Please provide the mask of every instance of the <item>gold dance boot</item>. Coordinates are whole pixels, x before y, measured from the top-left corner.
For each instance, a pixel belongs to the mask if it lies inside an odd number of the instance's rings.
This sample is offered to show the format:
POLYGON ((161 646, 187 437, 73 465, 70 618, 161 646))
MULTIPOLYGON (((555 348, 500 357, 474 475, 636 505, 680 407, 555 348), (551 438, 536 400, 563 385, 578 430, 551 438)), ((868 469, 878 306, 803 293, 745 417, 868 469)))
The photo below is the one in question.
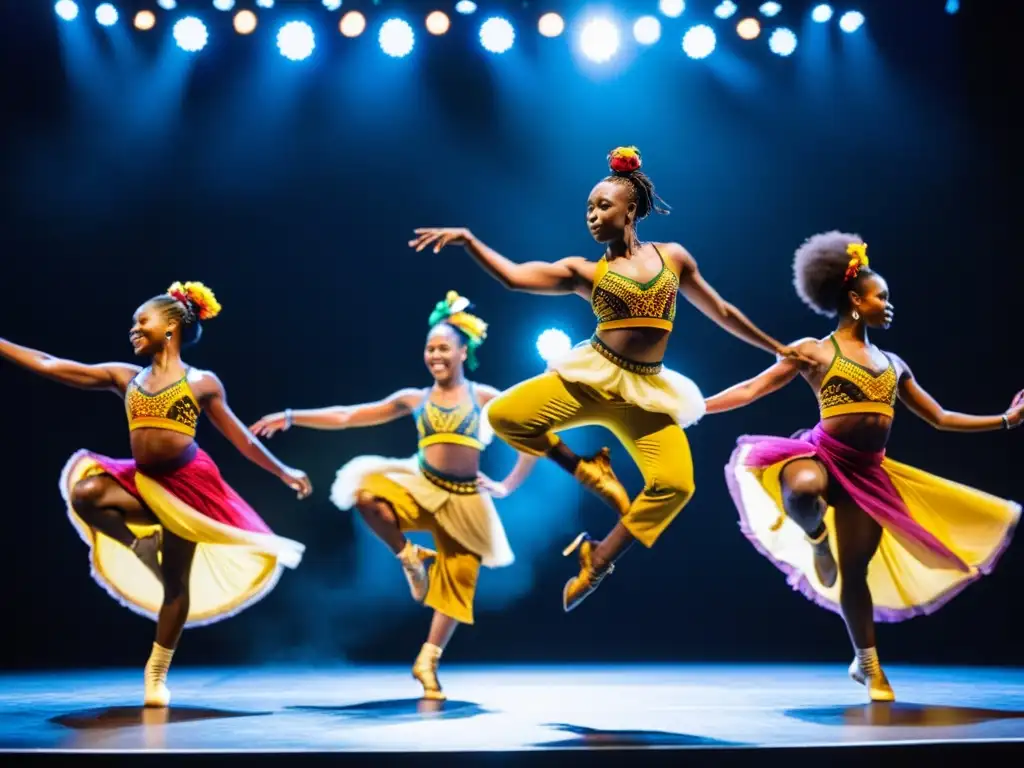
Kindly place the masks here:
POLYGON ((144 707, 167 707, 170 702, 171 695, 166 683, 167 676, 174 650, 165 648, 154 642, 150 657, 146 665, 144 675, 144 707))
POLYGON ((575 550, 579 549, 578 557, 580 565, 580 571, 578 575, 568 580, 563 589, 563 608, 566 613, 575 608, 599 586, 604 577, 614 571, 614 565, 610 564, 600 572, 594 569, 592 562, 592 553, 597 543, 584 531, 562 552, 565 557, 571 555, 575 550))
POLYGON ((849 668, 849 675, 856 682, 867 687, 869 697, 872 702, 895 702, 895 694, 887 678, 878 661, 877 656, 872 653, 870 658, 861 658, 866 652, 859 652, 849 668))
POLYGON ((441 648, 430 643, 424 643, 414 663, 412 670, 412 676, 423 686, 423 698, 428 700, 443 701, 446 697, 437 678, 437 670, 442 652, 441 648))
POLYGON ((625 489, 614 473, 610 461, 610 450, 606 446, 590 458, 581 458, 574 473, 574 477, 580 484, 600 497, 622 516, 626 514, 630 507, 631 501, 625 489))
POLYGON ((401 564, 405 576, 408 582, 413 599, 417 602, 422 602, 427 594, 429 584, 427 571, 424 565, 424 561, 437 555, 434 550, 418 546, 408 540, 401 552, 396 555, 401 564))

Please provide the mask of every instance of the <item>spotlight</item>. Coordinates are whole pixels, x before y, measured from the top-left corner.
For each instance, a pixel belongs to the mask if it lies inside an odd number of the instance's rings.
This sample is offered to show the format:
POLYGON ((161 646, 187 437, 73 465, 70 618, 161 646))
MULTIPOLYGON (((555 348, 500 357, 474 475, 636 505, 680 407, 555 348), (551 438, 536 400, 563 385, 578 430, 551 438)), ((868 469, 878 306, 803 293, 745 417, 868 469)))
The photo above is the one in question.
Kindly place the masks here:
POLYGON ((843 14, 839 21, 840 28, 843 32, 850 33, 854 32, 862 26, 865 20, 864 16, 860 12, 854 11, 850 11, 843 14))
POLYGON ((448 15, 441 11, 435 11, 426 16, 426 28, 431 34, 438 35, 446 34, 450 27, 450 21, 448 15))
POLYGON ((468 15, 474 13, 477 9, 476 3, 471 0, 460 0, 455 4, 455 9, 459 14, 468 15))
POLYGON ((215 9, 224 12, 230 11, 234 8, 235 4, 235 0, 213 0, 213 5, 215 9))
POLYGON ((661 29, 660 21, 655 16, 643 16, 636 21, 633 28, 633 34, 636 41, 643 45, 652 45, 660 39, 661 29))
POLYGON ((188 16, 175 23, 172 34, 178 46, 183 50, 190 53, 197 52, 206 46, 208 39, 208 33, 205 24, 196 17, 188 16))
POLYGON ((714 51, 716 44, 716 35, 711 27, 702 24, 690 28, 683 37, 682 47, 687 56, 693 59, 704 59, 714 51))
POLYGON ((157 0, 158 6, 165 10, 174 10, 177 6, 177 0, 157 0))
POLYGON ((660 0, 659 5, 659 9, 662 14, 668 17, 673 18, 679 17, 685 10, 685 0, 660 0))
POLYGON ((781 4, 777 2, 764 2, 759 9, 760 13, 766 17, 772 18, 781 12, 782 8, 781 4))
POLYGON ((250 34, 256 29, 257 23, 257 17, 255 13, 247 9, 238 12, 234 17, 233 24, 235 31, 239 34, 246 35, 250 34))
POLYGON ((256 0, 256 5, 259 7, 269 9, 274 7, 274 0, 256 0))
POLYGON ((959 0, 947 0, 945 6, 945 10, 947 14, 953 15, 957 13, 960 8, 960 4, 959 0))
POLYGON ((147 31, 153 29, 156 22, 156 18, 152 11, 146 10, 142 10, 137 13, 134 18, 134 26, 141 31, 147 31))
POLYGON ((291 21, 284 24, 280 29, 277 35, 277 46, 281 55, 292 61, 300 61, 309 58, 315 49, 315 36, 312 28, 306 22, 298 21, 291 21))
POLYGON ((722 0, 714 10, 715 16, 721 19, 727 19, 734 15, 738 9, 736 3, 731 0, 722 0))
POLYGON ((610 20, 599 18, 588 22, 580 33, 580 45, 585 56, 596 63, 604 63, 610 60, 618 50, 620 42, 618 29, 610 20))
POLYGON ((757 19, 752 18, 746 18, 740 21, 737 26, 737 32, 740 37, 745 40, 752 40, 757 38, 761 31, 761 26, 757 19))
POLYGON ((491 53, 501 54, 507 51, 512 47, 515 37, 514 29, 510 22, 500 17, 493 17, 488 19, 481 25, 479 35, 482 46, 491 53))
POLYGON ((772 52, 780 56, 786 57, 792 54, 795 50, 797 46, 797 38, 794 32, 787 28, 778 28, 772 32, 769 41, 769 47, 772 52))
POLYGON ((115 7, 109 3, 102 3, 95 9, 95 17, 97 22, 103 26, 111 26, 117 23, 119 16, 115 7))
POLYGON ((65 21, 71 21, 78 17, 79 9, 77 4, 71 0, 58 0, 54 7, 55 11, 59 18, 65 21))
POLYGON ((561 35, 564 30, 565 24, 561 16, 557 13, 549 12, 541 16, 538 23, 538 30, 541 35, 549 38, 553 38, 561 35))
POLYGON ((383 52, 387 55, 394 58, 401 58, 407 56, 414 47, 415 37, 412 27, 402 19, 390 18, 383 23, 379 32, 379 44, 383 52))
POLYGON ((348 11, 341 19, 339 23, 339 30, 343 36, 351 38, 359 36, 366 29, 366 20, 363 14, 357 11, 348 11))
POLYGON ((826 4, 820 4, 813 9, 811 14, 813 22, 822 23, 828 22, 833 17, 833 10, 831 6, 826 4))
POLYGON ((562 356, 569 352, 572 347, 570 337, 564 332, 558 329, 551 328, 542 332, 539 336, 536 342, 536 347, 539 354, 545 362, 549 362, 562 356))
POLYGON ((342 0, 322 0, 322 3, 326 10, 333 12, 339 10, 343 4, 342 0))

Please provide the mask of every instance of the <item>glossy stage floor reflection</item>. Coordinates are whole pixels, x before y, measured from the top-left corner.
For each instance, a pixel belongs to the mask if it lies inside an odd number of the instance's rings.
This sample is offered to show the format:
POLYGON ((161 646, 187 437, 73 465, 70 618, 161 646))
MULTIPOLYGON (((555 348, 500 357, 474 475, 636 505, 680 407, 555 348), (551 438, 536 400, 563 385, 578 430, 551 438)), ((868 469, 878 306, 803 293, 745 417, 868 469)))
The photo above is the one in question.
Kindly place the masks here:
POLYGON ((405 668, 173 668, 170 681, 175 703, 166 711, 140 708, 141 670, 0 676, 0 750, 141 750, 368 752, 452 751, 587 748, 715 749, 719 747, 859 745, 871 743, 997 741, 1024 741, 1024 670, 891 667, 887 669, 901 701, 892 705, 868 705, 863 690, 845 677, 845 665, 807 666, 444 667, 442 680, 451 699, 441 704, 418 701, 418 689, 405 668))

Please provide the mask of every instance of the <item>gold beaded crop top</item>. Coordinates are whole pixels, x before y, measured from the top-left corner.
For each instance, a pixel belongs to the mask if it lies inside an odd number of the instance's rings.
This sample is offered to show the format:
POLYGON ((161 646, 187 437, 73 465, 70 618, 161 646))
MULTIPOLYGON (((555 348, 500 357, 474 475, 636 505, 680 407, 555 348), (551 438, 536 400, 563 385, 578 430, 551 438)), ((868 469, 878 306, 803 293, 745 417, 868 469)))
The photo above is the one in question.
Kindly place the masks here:
POLYGON ((834 358, 823 379, 818 394, 820 414, 823 419, 848 414, 872 413, 893 417, 899 381, 895 366, 889 357, 889 364, 884 371, 877 373, 843 355, 833 335, 831 339, 835 350, 834 358))
POLYGON ((484 449, 485 445, 481 438, 481 410, 477 401, 475 386, 471 382, 468 386, 468 395, 462 402, 450 407, 442 406, 430 401, 429 394, 414 412, 418 435, 418 445, 420 449, 436 444, 451 444, 468 446, 480 450, 484 449))
POLYGON ((676 309, 676 298, 679 287, 679 278, 668 266, 655 245, 662 267, 658 274, 644 284, 609 269, 606 258, 602 257, 597 266, 591 300, 591 305, 598 322, 597 330, 644 327, 672 330, 676 309))
POLYGON ((186 376, 155 393, 149 393, 140 386, 137 375, 129 384, 126 391, 125 402, 130 431, 142 428, 155 428, 169 430, 194 437, 200 412, 198 401, 188 383, 186 376))

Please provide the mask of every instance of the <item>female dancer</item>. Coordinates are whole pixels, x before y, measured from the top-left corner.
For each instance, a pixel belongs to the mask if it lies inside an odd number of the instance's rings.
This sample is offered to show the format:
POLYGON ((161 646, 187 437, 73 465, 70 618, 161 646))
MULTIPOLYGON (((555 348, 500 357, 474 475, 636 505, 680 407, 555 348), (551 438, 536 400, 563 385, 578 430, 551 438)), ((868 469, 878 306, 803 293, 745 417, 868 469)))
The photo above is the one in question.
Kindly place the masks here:
POLYGON ((872 701, 893 701, 895 696, 877 657, 874 621, 895 622, 936 611, 980 575, 989 573, 1009 541, 1020 514, 1020 506, 890 460, 885 455, 897 397, 921 418, 940 430, 973 432, 1017 427, 1023 418, 1019 395, 1005 415, 975 416, 946 411, 919 385, 909 367, 898 357, 869 343, 867 328, 888 328, 894 314, 886 281, 869 267, 865 243, 856 235, 833 232, 811 236, 796 253, 794 264, 796 290, 813 311, 839 320, 835 331, 823 340, 805 339, 795 345, 812 364, 783 359, 755 377, 707 399, 708 414, 739 408, 783 387, 801 374, 818 396, 821 420, 817 427, 789 438, 742 436, 726 470, 727 482, 741 516, 741 528, 756 548, 788 576, 789 584, 819 605, 842 614, 855 650, 850 677, 866 686, 872 701))
POLYGON ((115 392, 125 399, 133 459, 115 459, 82 450, 73 455, 62 473, 60 485, 72 523, 91 550, 92 576, 116 599, 136 612, 157 620, 156 637, 143 677, 145 706, 168 706, 167 671, 184 627, 209 624, 239 612, 270 592, 284 567, 295 568, 301 560, 304 545, 274 535, 257 513, 223 480, 214 462, 194 441, 201 409, 245 457, 277 476, 303 498, 312 490, 305 473, 284 466, 251 437, 228 406, 224 386, 212 372, 191 368, 181 361, 181 348, 200 339, 201 321, 215 317, 221 309, 213 294, 200 283, 176 283, 165 293, 150 300, 137 309, 129 338, 137 356, 151 358, 149 367, 115 363, 88 365, 65 360, 0 339, 0 356, 36 373, 74 387, 115 392))
POLYGON ((515 263, 498 254, 465 229, 440 228, 418 229, 410 246, 420 251, 433 244, 435 253, 448 245, 460 244, 487 271, 509 289, 551 295, 574 293, 590 301, 598 322, 595 336, 549 366, 549 371, 511 388, 492 403, 488 416, 496 433, 517 450, 536 456, 547 456, 618 511, 622 519, 602 542, 593 541, 584 531, 563 552, 567 556, 579 548, 580 571, 563 588, 563 609, 569 612, 596 589, 615 561, 635 539, 649 548, 688 501, 694 490, 692 463, 684 428, 697 421, 704 412, 703 396, 691 380, 661 365, 675 316, 677 291, 720 326, 750 344, 788 358, 798 354, 762 332, 704 281, 692 256, 678 243, 643 243, 637 239, 636 223, 652 211, 666 213, 650 179, 640 170, 641 158, 635 146, 615 149, 608 157, 612 173, 591 190, 587 206, 587 224, 594 239, 608 247, 598 263, 574 256, 554 262, 515 263), (604 425, 626 446, 644 476, 645 490, 632 501, 612 471, 607 447, 588 459, 577 456, 556 436, 559 431, 587 424, 604 425))
POLYGON ((250 428, 256 434, 268 437, 293 425, 319 429, 341 429, 379 425, 412 414, 419 435, 418 456, 405 460, 368 456, 356 457, 339 470, 330 498, 340 509, 356 508, 372 531, 393 551, 402 567, 414 599, 435 609, 430 630, 411 671, 429 699, 445 699, 437 677, 438 660, 459 623, 473 624, 473 603, 480 564, 492 568, 510 565, 514 558, 491 497, 503 498, 516 489, 530 473, 537 459, 522 455, 506 481, 497 484, 479 472, 480 454, 492 438, 484 411, 498 393, 494 388, 466 380, 464 368, 476 369, 476 350, 486 338, 487 323, 467 312, 469 301, 451 290, 430 316, 424 360, 435 381, 430 389, 401 389, 379 402, 348 407, 340 406, 309 410, 289 410, 262 418, 250 428), (412 544, 404 534, 410 531, 429 531, 435 542, 437 552, 412 544), (423 561, 435 558, 428 574, 423 561))

